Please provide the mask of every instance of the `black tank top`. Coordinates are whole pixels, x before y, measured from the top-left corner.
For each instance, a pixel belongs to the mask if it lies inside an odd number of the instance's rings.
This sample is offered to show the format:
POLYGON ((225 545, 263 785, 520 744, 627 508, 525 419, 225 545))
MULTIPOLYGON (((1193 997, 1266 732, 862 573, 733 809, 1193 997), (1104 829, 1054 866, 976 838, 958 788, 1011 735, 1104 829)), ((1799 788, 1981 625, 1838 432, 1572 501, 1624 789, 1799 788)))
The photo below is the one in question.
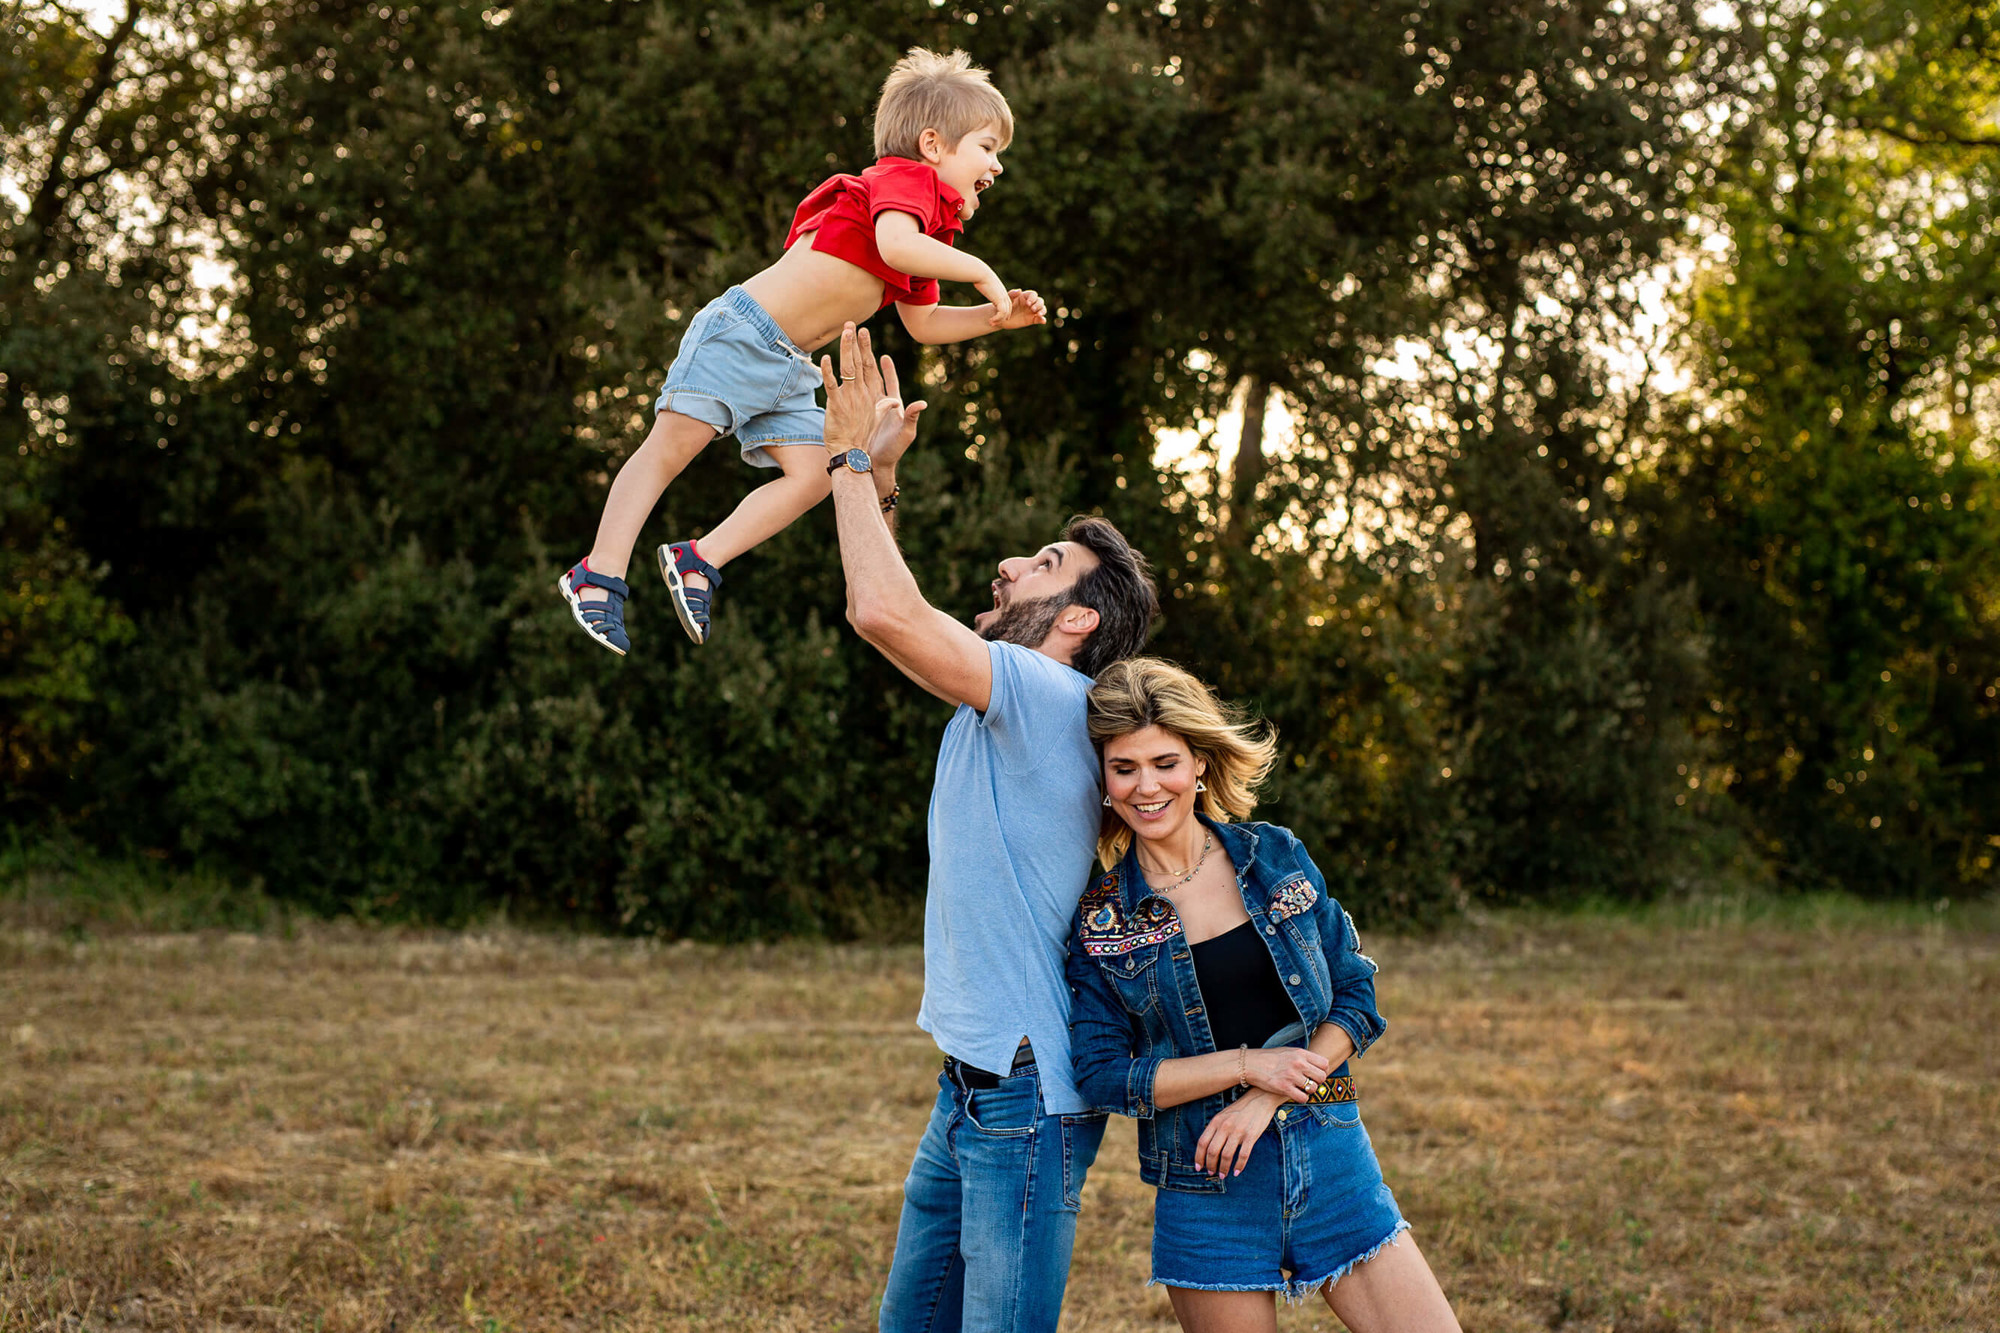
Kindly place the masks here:
POLYGON ((1191 946, 1192 959, 1217 1050, 1228 1051, 1244 1045, 1257 1050, 1277 1031, 1300 1021, 1299 1013, 1280 981, 1269 952, 1256 933, 1253 922, 1247 921, 1229 931, 1191 946))

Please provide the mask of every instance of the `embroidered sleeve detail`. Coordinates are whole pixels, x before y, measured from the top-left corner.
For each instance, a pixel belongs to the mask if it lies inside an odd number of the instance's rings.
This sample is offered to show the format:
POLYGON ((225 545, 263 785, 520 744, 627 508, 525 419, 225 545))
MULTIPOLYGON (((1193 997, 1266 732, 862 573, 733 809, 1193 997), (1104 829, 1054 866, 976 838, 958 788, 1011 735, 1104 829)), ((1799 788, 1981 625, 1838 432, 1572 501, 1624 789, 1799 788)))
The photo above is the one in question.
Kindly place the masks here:
POLYGON ((1318 899, 1318 892, 1307 879, 1302 876, 1283 884, 1273 896, 1267 914, 1270 920, 1278 921, 1302 914, 1310 909, 1318 899))
POLYGON ((1157 900, 1149 901, 1136 912, 1128 915, 1124 910, 1114 888, 1100 886, 1085 896, 1080 905, 1081 942, 1086 953, 1094 957, 1117 957, 1140 948, 1160 943, 1180 933, 1182 928, 1178 915, 1164 903, 1157 900))

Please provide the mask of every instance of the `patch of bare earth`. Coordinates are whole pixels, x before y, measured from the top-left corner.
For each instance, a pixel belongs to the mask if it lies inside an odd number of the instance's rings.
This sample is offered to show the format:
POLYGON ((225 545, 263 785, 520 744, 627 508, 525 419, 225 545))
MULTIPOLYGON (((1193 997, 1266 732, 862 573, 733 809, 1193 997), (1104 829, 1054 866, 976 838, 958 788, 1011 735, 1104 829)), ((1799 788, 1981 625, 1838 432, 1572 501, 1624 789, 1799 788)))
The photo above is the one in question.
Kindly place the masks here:
MULTIPOLYGON (((854 948, 706 949, 505 934, 419 937, 316 929, 295 940, 240 936, 127 937, 76 944, 25 929, 0 933, 0 1330, 174 1328, 856 1330, 873 1328, 906 1166, 935 1091, 935 1051, 912 1023, 922 981, 915 951, 854 948)), ((1367 1120, 1390 1182, 1468 1330, 1987 1329, 1999 1326, 2000 937, 1909 928, 1651 927, 1604 920, 1530 924, 1504 918, 1439 941, 1372 940, 1390 1034, 1357 1068, 1367 1120)), ((1136 1180, 1131 1123, 1115 1120, 1086 1195, 1065 1322, 1071 1331, 1173 1327, 1164 1293, 1147 1287, 1151 1193, 1136 1180)), ((1283 1314, 1285 1329, 1336 1326, 1317 1303, 1283 1314)))

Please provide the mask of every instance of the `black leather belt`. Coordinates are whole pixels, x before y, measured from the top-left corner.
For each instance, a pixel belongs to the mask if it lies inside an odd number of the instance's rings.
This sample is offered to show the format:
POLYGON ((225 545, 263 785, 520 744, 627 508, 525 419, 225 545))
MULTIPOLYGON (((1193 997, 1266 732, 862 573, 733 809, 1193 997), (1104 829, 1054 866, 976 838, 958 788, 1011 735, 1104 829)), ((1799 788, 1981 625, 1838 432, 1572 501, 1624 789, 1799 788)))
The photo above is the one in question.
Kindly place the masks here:
MULTIPOLYGON (((944 1060, 945 1074, 964 1091, 989 1090, 998 1086, 1003 1076, 946 1056, 944 1060)), ((1024 1040, 1017 1050, 1009 1076, 1035 1064, 1035 1059, 1031 1046, 1024 1040)))

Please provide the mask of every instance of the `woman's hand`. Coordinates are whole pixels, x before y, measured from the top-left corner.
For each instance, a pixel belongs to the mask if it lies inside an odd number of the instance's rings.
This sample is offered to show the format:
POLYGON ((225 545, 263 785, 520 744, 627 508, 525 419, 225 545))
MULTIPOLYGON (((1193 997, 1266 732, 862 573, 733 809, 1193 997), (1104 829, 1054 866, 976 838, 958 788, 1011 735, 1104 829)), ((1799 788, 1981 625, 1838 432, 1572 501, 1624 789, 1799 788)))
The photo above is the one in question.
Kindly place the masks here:
POLYGON ((1302 1046, 1248 1051, 1244 1055, 1244 1074, 1251 1085, 1287 1100, 1303 1103, 1309 1101, 1313 1089, 1326 1079, 1333 1066, 1326 1057, 1302 1046))
POLYGON ((1195 1149, 1195 1165, 1216 1177, 1240 1173, 1248 1161, 1253 1146, 1268 1126, 1282 1099, 1278 1095, 1254 1088, 1240 1097, 1209 1121, 1195 1149))

